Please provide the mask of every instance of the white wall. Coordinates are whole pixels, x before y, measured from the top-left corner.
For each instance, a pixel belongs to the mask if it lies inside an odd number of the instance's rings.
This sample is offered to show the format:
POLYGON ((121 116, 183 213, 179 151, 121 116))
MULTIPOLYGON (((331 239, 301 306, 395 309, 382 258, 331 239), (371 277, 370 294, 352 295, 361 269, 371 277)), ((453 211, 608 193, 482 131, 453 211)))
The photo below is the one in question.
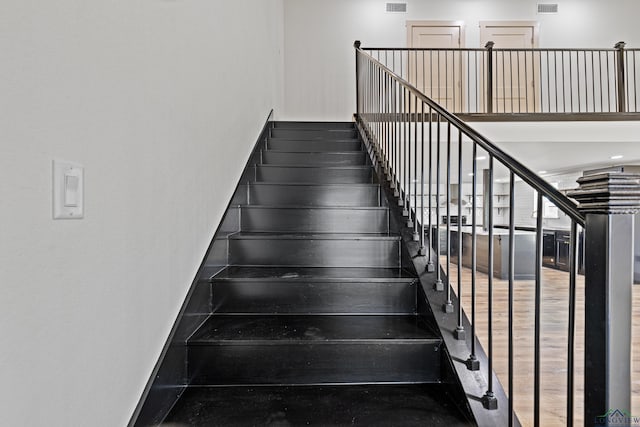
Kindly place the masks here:
POLYGON ((0 424, 20 426, 124 426, 133 411, 251 149, 270 109, 280 104, 282 73, 282 0, 190 1, 157 1, 12 0, 0 2, 0 228, 0 379, 0 424), (85 165, 85 219, 54 222, 51 213, 51 161, 56 157, 85 165))
POLYGON ((355 110, 355 64, 353 42, 357 39, 368 47, 401 47, 406 45, 406 20, 463 20, 466 26, 466 47, 479 47, 479 20, 537 20, 540 24, 540 47, 612 47, 619 40, 627 41, 629 47, 640 47, 640 34, 637 30, 637 17, 640 13, 640 3, 635 0, 553 0, 560 5, 558 15, 537 15, 537 0, 447 0, 403 0, 408 4, 407 13, 386 13, 384 0, 285 0, 285 93, 284 116, 290 119, 306 119, 349 120, 355 110))

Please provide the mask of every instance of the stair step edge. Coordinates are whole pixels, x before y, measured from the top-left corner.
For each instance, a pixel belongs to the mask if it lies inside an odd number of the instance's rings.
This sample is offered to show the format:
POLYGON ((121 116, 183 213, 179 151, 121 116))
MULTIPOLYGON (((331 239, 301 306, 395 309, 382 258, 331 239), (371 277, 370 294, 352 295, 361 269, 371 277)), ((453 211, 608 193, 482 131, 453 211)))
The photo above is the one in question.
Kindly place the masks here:
POLYGON ((238 346, 271 345, 277 346, 288 345, 329 345, 352 344, 374 344, 397 345, 409 345, 442 344, 442 339, 434 337, 430 338, 424 337, 419 338, 372 338, 366 339, 354 338, 332 339, 314 340, 292 339, 291 340, 279 338, 280 339, 204 339, 194 338, 187 343, 188 346, 211 346, 230 345, 238 346))

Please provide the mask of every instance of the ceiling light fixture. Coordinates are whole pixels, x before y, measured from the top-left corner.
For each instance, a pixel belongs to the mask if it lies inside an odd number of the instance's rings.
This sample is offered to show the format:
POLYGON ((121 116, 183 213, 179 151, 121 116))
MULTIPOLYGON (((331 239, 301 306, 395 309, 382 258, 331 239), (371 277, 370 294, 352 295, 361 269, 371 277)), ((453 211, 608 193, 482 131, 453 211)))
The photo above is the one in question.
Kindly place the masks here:
POLYGON ((614 155, 610 157, 610 159, 615 160, 621 159, 625 156, 621 155, 614 155))

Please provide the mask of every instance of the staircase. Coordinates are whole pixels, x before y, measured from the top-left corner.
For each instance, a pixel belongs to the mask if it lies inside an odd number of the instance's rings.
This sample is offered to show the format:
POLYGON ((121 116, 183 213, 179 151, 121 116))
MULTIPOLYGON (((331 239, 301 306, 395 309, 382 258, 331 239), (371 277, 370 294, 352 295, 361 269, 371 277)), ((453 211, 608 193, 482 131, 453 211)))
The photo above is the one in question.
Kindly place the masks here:
POLYGON ((239 207, 239 231, 227 236, 228 266, 210 278, 211 292, 209 304, 212 313, 186 341, 186 388, 163 422, 173 425, 241 426, 248 425, 321 425, 406 426, 471 425, 465 410, 456 407, 449 359, 427 306, 421 286, 399 232, 397 205, 387 202, 387 194, 352 123, 302 123, 276 122, 245 174, 243 202, 239 207))

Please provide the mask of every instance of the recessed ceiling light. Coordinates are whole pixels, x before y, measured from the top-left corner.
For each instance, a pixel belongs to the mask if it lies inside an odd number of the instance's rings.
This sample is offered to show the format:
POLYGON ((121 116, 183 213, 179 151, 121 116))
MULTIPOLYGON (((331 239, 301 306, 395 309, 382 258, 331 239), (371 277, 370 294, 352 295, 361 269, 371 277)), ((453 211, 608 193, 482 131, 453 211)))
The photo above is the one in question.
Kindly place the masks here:
POLYGON ((610 159, 615 160, 620 159, 624 157, 623 155, 614 155, 610 157, 610 159))
POLYGON ((486 156, 478 156, 477 155, 476 160, 486 160, 486 156))
POLYGON ((542 175, 542 174, 546 174, 548 172, 545 170, 540 170, 542 171, 537 172, 542 175))
POLYGON ((468 176, 474 176, 474 173, 468 173, 468 176))

